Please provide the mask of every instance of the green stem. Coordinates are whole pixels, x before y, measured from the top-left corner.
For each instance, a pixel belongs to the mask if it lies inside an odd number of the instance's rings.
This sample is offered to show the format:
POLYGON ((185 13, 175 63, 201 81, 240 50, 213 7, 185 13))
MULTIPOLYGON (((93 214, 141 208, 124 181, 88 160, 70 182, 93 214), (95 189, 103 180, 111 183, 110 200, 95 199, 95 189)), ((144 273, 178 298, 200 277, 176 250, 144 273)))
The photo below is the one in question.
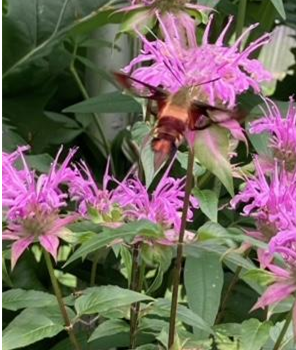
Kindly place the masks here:
MULTIPOLYGON (((105 150, 106 154, 106 156, 110 155, 110 160, 112 172, 115 176, 115 169, 111 153, 111 149, 108 141, 105 136, 102 125, 101 126, 101 121, 97 113, 92 113, 93 117, 93 120, 97 128, 105 150)), ((75 59, 77 51, 77 45, 75 42, 73 53, 73 58, 70 64, 70 70, 77 85, 84 99, 86 100, 90 98, 90 96, 87 91, 80 78, 75 66, 75 59)))
MULTIPOLYGON (((141 265, 139 261, 140 257, 141 242, 135 243, 133 248, 132 265, 132 272, 130 289, 138 292, 142 289, 141 276, 142 272, 141 265)), ((140 303, 135 303, 131 305, 130 312, 130 345, 131 349, 136 349, 136 335, 139 315, 140 309, 140 303)))
POLYGON ((218 314, 216 319, 215 324, 219 324, 223 319, 225 311, 226 306, 229 299, 232 293, 235 286, 239 279, 239 276, 242 270, 242 268, 240 265, 236 270, 232 279, 230 283, 223 299, 221 305, 219 314, 218 314))
POLYGON ((288 314, 287 314, 285 322, 283 327, 281 331, 273 348, 273 350, 277 350, 279 349, 281 345, 285 335, 292 320, 293 314, 293 306, 292 308, 288 314))
POLYGON ((236 26, 236 38, 237 38, 242 34, 244 26, 245 20, 246 11, 247 5, 247 0, 240 0, 239 3, 238 8, 238 12, 236 26))
POLYGON ((169 330, 168 349, 171 349, 174 344, 175 338, 175 330, 176 320, 178 301, 178 294, 182 264, 183 250, 183 244, 186 225, 187 219, 187 215, 190 201, 190 197, 192 186, 192 177, 194 161, 194 150, 190 148, 188 158, 187 173, 186 180, 184 201, 181 222, 179 237, 177 248, 177 254, 175 262, 173 282, 172 298, 171 305, 170 319, 169 330))
POLYGON ((82 350, 76 338, 73 328, 73 326, 67 312, 66 307, 64 303, 61 291, 57 280, 54 274, 54 270, 49 253, 45 250, 44 249, 44 254, 45 260, 50 277, 53 289, 56 296, 61 313, 65 323, 66 329, 68 333, 71 342, 72 342, 74 349, 78 350, 82 350))
POLYGON ((96 277, 97 267, 100 257, 100 254, 101 253, 97 252, 93 260, 91 269, 90 284, 91 288, 93 286, 95 286, 96 281, 96 277))
MULTIPOLYGON (((220 310, 215 321, 215 324, 219 324, 223 319, 227 303, 233 291, 233 290, 237 283, 239 279, 240 274, 242 270, 242 266, 238 266, 227 289, 221 304, 220 310)), ((243 255, 246 259, 247 258, 251 250, 251 248, 250 248, 246 250, 243 255)))

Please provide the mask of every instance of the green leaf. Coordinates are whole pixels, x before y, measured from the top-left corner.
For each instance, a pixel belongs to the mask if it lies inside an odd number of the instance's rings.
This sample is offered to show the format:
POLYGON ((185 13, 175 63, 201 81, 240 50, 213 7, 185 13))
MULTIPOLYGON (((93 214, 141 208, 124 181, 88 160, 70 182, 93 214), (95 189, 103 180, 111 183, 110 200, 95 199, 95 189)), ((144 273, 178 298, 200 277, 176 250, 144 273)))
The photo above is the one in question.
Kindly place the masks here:
POLYGON ((88 341, 90 342, 96 339, 101 338, 107 336, 112 336, 119 333, 125 333, 130 331, 130 329, 129 324, 122 320, 118 320, 114 319, 115 320, 108 320, 99 325, 94 331, 91 335, 88 341))
POLYGON ((100 96, 90 98, 86 100, 68 107, 62 111, 64 112, 83 113, 111 113, 124 112, 128 113, 137 112, 141 112, 141 107, 131 96, 125 95, 120 92, 116 91, 99 95, 100 96))
POLYGON ((253 269, 244 273, 242 277, 248 281, 253 282, 262 286, 265 286, 271 284, 273 281, 274 283, 274 276, 272 273, 265 270, 259 269, 253 269))
POLYGON ((217 126, 212 126, 206 129, 198 131, 198 136, 196 139, 194 148, 196 156, 202 165, 219 178, 219 179, 226 188, 231 195, 234 195, 233 183, 231 166, 228 160, 229 142, 228 136, 228 132, 222 128, 217 126))
POLYGON ((55 296, 51 294, 39 291, 32 290, 16 289, 12 289, 7 291, 2 294, 2 308, 14 311, 24 308, 33 307, 43 307, 51 305, 56 305, 57 303, 55 296))
POLYGON ((285 8, 284 7, 283 0, 270 0, 279 14, 282 18, 283 19, 285 20, 286 18, 285 8))
POLYGON ((13 287, 13 283, 12 283, 11 279, 7 270, 6 263, 4 258, 2 258, 2 277, 3 285, 4 285, 8 286, 12 288, 13 287))
POLYGON ((269 332, 272 326, 271 322, 265 322, 261 323, 258 319, 250 319, 242 322, 241 337, 241 342, 242 350, 260 350, 264 344, 265 344, 269 337, 269 332))
POLYGON ((78 298, 75 302, 75 308, 77 312, 78 316, 89 314, 100 313, 104 312, 124 306, 129 305, 136 302, 146 300, 153 300, 151 297, 126 289, 121 288, 117 286, 108 285, 110 286, 106 286, 89 288, 83 292, 85 294, 78 298))
POLYGON ((64 329, 63 325, 63 321, 58 308, 30 308, 22 311, 8 326, 3 332, 2 346, 4 350, 10 350, 27 346, 45 338, 50 338, 58 334, 64 329))
POLYGON ((223 260, 231 262, 237 266, 241 266, 248 270, 256 268, 253 263, 231 249, 216 243, 206 241, 204 242, 199 242, 188 245, 185 245, 185 254, 188 256, 195 257, 199 258, 203 252, 211 252, 216 254, 223 260))
POLYGON ((145 183, 148 188, 150 186, 156 174, 154 167, 154 153, 151 147, 151 142, 149 142, 149 136, 151 133, 151 128, 144 122, 138 122, 133 125, 131 130, 132 138, 136 144, 140 157, 144 172, 145 176, 145 183))
POLYGON ((198 237, 200 241, 206 241, 212 239, 229 238, 231 237, 227 230, 222 226, 216 222, 214 222, 208 221, 198 229, 198 237))
POLYGON ((31 168, 43 173, 44 173, 48 172, 53 161, 53 159, 50 155, 45 153, 45 154, 34 155, 30 155, 25 157, 27 162, 30 167, 31 168))
MULTIPOLYGON (((178 305, 177 313, 177 317, 179 321, 183 322, 188 325, 195 327, 208 333, 212 334, 213 332, 209 324, 198 315, 186 307, 182 305, 178 305)), ((149 306, 151 314, 156 314, 162 317, 170 317, 170 312, 171 304, 170 300, 164 299, 158 299, 153 305, 149 306)))
POLYGON ((86 255, 95 251, 109 244, 114 240, 119 239, 130 240, 136 236, 157 237, 159 238, 163 236, 162 229, 157 225, 147 220, 140 220, 132 223, 124 224, 116 229, 110 229, 104 228, 102 233, 101 233, 85 242, 70 258, 65 265, 65 266, 69 264, 77 259, 85 257, 86 255))
POLYGON ((213 222, 217 222, 218 212, 218 198, 215 192, 214 192, 210 190, 200 190, 196 188, 193 191, 194 197, 195 195, 198 199, 201 211, 213 222))
MULTIPOLYGON (((219 309, 221 293, 223 285, 223 271, 221 262, 218 256, 213 253, 203 252, 198 258, 188 257, 185 264, 184 279, 187 297, 190 310, 202 317, 209 325, 213 325, 215 321, 216 316, 219 309)), ((201 339, 208 338, 209 333, 206 333, 196 329, 194 329, 194 333, 201 339)))
MULTIPOLYGON (((37 0, 25 0, 21 1, 15 0, 10 0, 8 13, 3 20, 3 30, 4 34, 3 41, 4 52, 3 63, 4 78, 13 73, 17 73, 33 61, 41 58, 51 53, 52 49, 63 41, 67 36, 84 31, 96 29, 89 23, 95 20, 96 27, 105 24, 95 19, 100 15, 107 19, 109 18, 101 9, 109 0, 87 0, 71 1, 59 0, 55 1, 47 0, 43 1, 42 6, 42 12, 39 8, 39 4, 37 0)), ((44 61, 42 61, 44 67, 44 61)))

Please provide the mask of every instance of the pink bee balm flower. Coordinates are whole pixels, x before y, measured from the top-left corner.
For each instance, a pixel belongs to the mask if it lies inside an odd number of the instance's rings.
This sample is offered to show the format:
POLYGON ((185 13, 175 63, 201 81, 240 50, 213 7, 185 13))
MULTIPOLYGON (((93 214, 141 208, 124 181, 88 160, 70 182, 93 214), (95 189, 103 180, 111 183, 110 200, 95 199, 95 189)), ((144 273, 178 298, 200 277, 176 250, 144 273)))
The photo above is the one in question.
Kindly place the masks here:
POLYGON ((111 192, 108 191, 107 188, 108 183, 111 178, 108 174, 109 162, 108 162, 106 170, 104 177, 102 189, 99 189, 98 186, 85 163, 82 160, 79 166, 79 168, 75 166, 74 170, 75 176, 71 180, 71 184, 69 190, 72 200, 73 200, 79 203, 79 211, 84 217, 89 211, 89 209, 94 209, 103 216, 109 214, 112 208, 112 199, 111 192))
POLYGON ((212 11, 213 9, 209 7, 196 4, 192 4, 185 0, 132 0, 130 5, 119 10, 119 12, 129 12, 134 11, 138 14, 133 18, 132 29, 136 30, 147 29, 147 27, 153 26, 154 21, 159 20, 164 22, 168 31, 170 32, 172 36, 176 35, 178 38, 182 38, 184 42, 188 41, 192 43, 195 42, 195 28, 196 24, 194 19, 192 17, 192 11, 196 12, 198 17, 204 17, 203 11, 212 11))
POLYGON ((251 216, 255 218, 260 232, 255 233, 256 237, 267 242, 280 231, 289 229, 291 226, 291 218, 296 218, 296 171, 292 176, 284 169, 280 169, 279 164, 275 163, 272 175, 270 179, 265 175, 259 162, 258 158, 255 158, 256 175, 247 180, 245 189, 231 200, 231 205, 234 209, 240 203, 247 203, 244 207, 243 214, 247 216, 251 216))
MULTIPOLYGON (((296 290, 296 258, 295 260, 296 252, 295 246, 296 238, 296 233, 294 230, 294 237, 290 236, 292 242, 287 243, 289 247, 284 252, 281 246, 280 248, 281 243, 274 238, 274 240, 271 244, 271 250, 273 250, 277 245, 279 249, 278 252, 282 254, 287 263, 285 268, 280 267, 272 263, 272 257, 267 257, 264 253, 258 255, 260 262, 264 264, 273 275, 274 279, 274 283, 272 283, 258 300, 252 309, 253 310, 260 308, 264 308, 267 306, 278 303, 286 299, 294 294, 296 290)), ((286 242, 290 241, 287 238, 286 242)))
POLYGON ((292 171, 296 165, 296 106, 293 98, 291 96, 290 101, 289 108, 285 117, 283 117, 281 112, 275 103, 269 99, 264 99, 267 107, 267 112, 265 112, 265 117, 259 119, 251 123, 250 128, 250 132, 256 134, 264 132, 268 132, 272 135, 270 145, 274 152, 275 157, 285 162, 286 169, 292 171))
MULTIPOLYGON (((147 189, 140 181, 138 177, 129 178, 121 183, 118 182, 118 186, 113 193, 113 200, 119 204, 123 209, 125 219, 130 221, 143 219, 147 219, 162 226, 165 232, 165 238, 158 241, 159 244, 170 245, 177 242, 180 229, 181 219, 181 214, 183 206, 185 179, 175 179, 168 176, 168 169, 151 195, 148 193, 147 189)), ((198 208, 198 201, 193 197, 190 198, 191 207, 188 212, 188 220, 192 220, 193 214, 192 209, 198 208)), ((188 232, 186 236, 187 239, 192 239, 195 237, 188 232)))
POLYGON ((294 266, 296 270, 296 217, 293 218, 294 222, 294 226, 291 227, 291 229, 280 231, 276 236, 272 238, 269 244, 271 254, 277 253, 281 254, 284 259, 290 266, 294 266))
POLYGON ((77 214, 69 215, 63 218, 59 216, 59 211, 67 205, 66 200, 68 196, 65 192, 61 190, 60 185, 68 182, 73 175, 72 171, 68 165, 76 150, 71 150, 62 164, 58 167, 57 163, 62 147, 58 153, 56 158, 51 166, 49 174, 42 174, 37 177, 34 171, 30 170, 22 153, 29 147, 23 147, 9 155, 4 152, 3 157, 2 172, 3 176, 2 191, 2 200, 7 222, 7 229, 3 232, 2 239, 14 241, 11 248, 12 253, 11 264, 13 268, 17 261, 24 251, 33 243, 37 241, 56 259, 59 242, 59 238, 63 238, 65 233, 64 229, 66 225, 72 222, 77 218, 77 214), (22 170, 18 170, 15 166, 15 161, 20 158, 22 165, 22 170))
POLYGON ((230 108, 236 105, 236 97, 251 88, 257 93, 261 92, 259 83, 273 79, 271 75, 258 60, 248 58, 255 50, 269 42, 270 34, 265 34, 252 43, 248 47, 241 51, 239 46, 246 37, 258 24, 251 25, 236 41, 231 47, 227 46, 223 43, 227 32, 232 22, 232 16, 214 44, 209 42, 209 34, 213 16, 211 16, 204 32, 201 45, 199 47, 196 42, 195 31, 193 31, 194 38, 185 42, 178 32, 178 26, 168 26, 163 19, 159 18, 160 25, 164 34, 165 40, 148 41, 142 34, 138 33, 143 43, 143 49, 140 55, 133 59, 129 65, 123 70, 127 73, 132 72, 132 77, 156 87, 162 87, 172 93, 176 93, 182 89, 188 89, 193 98, 204 99, 214 106, 219 101, 230 108), (138 66, 145 62, 153 62, 148 66, 138 66))

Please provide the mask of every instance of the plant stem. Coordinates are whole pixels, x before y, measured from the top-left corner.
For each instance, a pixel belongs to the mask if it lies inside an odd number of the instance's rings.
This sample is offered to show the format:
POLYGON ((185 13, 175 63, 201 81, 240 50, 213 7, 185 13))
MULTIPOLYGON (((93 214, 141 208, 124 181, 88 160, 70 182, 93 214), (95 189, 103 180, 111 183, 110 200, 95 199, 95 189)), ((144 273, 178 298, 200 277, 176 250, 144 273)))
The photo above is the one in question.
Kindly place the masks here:
POLYGON ((247 2, 247 0, 240 0, 239 3, 238 8, 238 12, 236 26, 236 38, 238 38, 242 33, 244 25, 246 12, 247 2))
POLYGON ((220 311, 216 319, 215 324, 219 324, 222 320, 223 319, 226 306, 229 299, 238 280, 239 280, 239 276, 242 270, 242 266, 238 266, 230 283, 228 287, 224 297, 222 301, 220 311))
MULTIPOLYGON (((138 292, 142 289, 141 274, 141 265, 139 261, 140 258, 141 242, 135 243, 133 248, 132 265, 132 272, 130 289, 138 292)), ((136 349, 136 334, 137 328, 140 309, 140 302, 131 305, 130 312, 130 345, 131 349, 136 349)))
POLYGON ((98 251, 95 256, 93 260, 91 269, 90 284, 91 288, 93 286, 95 286, 96 279, 96 275, 98 262, 100 258, 100 255, 98 251))
MULTIPOLYGON (((239 279, 239 276, 242 270, 242 266, 238 266, 235 272, 229 285, 222 301, 221 304, 220 310, 215 321, 215 324, 219 324, 223 319, 225 311, 226 306, 229 299, 232 293, 235 286, 239 279)), ((250 248, 246 250, 243 255, 246 259, 247 258, 251 250, 251 248, 250 248)))
POLYGON ((281 331, 273 348, 273 350, 278 350, 280 347, 285 335, 292 320, 293 314, 293 306, 292 308, 287 315, 286 318, 285 322, 281 331))
POLYGON ((73 328, 73 326, 67 312, 66 307, 64 303, 61 291, 57 280, 54 274, 54 270, 49 253, 45 250, 44 249, 44 254, 45 260, 50 277, 54 292, 56 296, 61 313, 65 323, 66 329, 68 333, 71 342, 76 350, 81 350, 81 348, 76 338, 73 328))
POLYGON ((189 152, 187 170, 184 201, 181 222, 179 237, 177 248, 177 254, 175 262, 173 281, 173 285, 171 306, 170 319, 169 330, 168 349, 171 349, 174 344, 175 338, 175 328, 177 311, 178 301, 178 294, 180 279, 182 265, 183 249, 183 244, 186 225, 187 219, 187 215, 190 201, 190 197, 192 186, 192 177, 194 161, 194 150, 190 148, 189 152))
MULTIPOLYGON (((97 128, 103 144, 106 154, 106 156, 110 155, 110 159, 111 167, 113 173, 115 176, 115 169, 111 153, 111 149, 108 141, 105 136, 103 128, 99 117, 97 113, 92 113, 94 122, 97 128)), ((75 67, 75 60, 77 49, 77 44, 75 43, 73 52, 73 56, 72 60, 70 64, 70 70, 84 99, 86 100, 90 98, 90 96, 87 91, 81 80, 77 71, 75 67)))

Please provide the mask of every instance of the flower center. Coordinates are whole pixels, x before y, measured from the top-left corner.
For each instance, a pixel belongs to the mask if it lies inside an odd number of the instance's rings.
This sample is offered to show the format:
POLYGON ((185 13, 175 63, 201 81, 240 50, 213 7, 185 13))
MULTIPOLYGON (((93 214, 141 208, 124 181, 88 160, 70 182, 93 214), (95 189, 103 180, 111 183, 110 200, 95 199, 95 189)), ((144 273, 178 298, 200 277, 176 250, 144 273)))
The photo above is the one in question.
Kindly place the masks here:
POLYGON ((155 3, 156 7, 162 12, 177 12, 183 9, 187 1, 185 0, 156 0, 155 3))
POLYGON ((56 213, 48 213, 40 211, 38 211, 31 217, 29 217, 23 220, 23 232, 25 236, 30 236, 34 235, 36 237, 46 234, 50 229, 53 225, 57 217, 56 213))

